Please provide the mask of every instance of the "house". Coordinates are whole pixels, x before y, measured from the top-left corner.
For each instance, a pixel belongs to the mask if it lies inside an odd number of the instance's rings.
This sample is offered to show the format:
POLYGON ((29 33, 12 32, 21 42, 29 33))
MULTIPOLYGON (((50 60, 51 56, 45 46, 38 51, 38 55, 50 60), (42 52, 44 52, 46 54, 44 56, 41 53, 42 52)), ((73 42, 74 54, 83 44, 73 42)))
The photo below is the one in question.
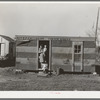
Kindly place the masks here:
POLYGON ((15 61, 16 57, 16 48, 15 41, 11 38, 7 36, 1 35, 0 36, 0 67, 6 67, 15 66, 15 62, 16 60, 15 61))
POLYGON ((53 71, 57 71, 57 68, 60 68, 64 70, 64 71, 71 72, 93 72, 95 71, 95 67, 91 66, 95 63, 95 38, 93 37, 75 37, 57 36, 36 36, 20 35, 16 35, 16 62, 18 67, 19 65, 22 69, 31 70, 41 70, 40 57, 39 50, 40 46, 44 47, 46 44, 47 50, 46 63, 48 66, 48 70, 53 71))

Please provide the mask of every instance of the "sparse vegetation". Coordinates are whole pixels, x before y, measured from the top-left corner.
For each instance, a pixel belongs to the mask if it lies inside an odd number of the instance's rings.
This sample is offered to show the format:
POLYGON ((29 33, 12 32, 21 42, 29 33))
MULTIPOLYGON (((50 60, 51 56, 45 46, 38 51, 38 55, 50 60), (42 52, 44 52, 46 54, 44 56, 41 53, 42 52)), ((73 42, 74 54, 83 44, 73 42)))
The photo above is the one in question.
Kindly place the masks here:
POLYGON ((76 90, 81 91, 99 91, 100 89, 100 77, 99 75, 85 74, 64 74, 56 76, 57 75, 52 75, 49 77, 39 77, 38 78, 37 73, 32 72, 24 73, 17 73, 17 74, 12 71, 14 71, 13 68, 0 68, 0 91, 13 91, 11 90, 16 91, 23 91, 21 90, 26 91, 41 91, 39 90, 46 91, 52 91, 50 90, 54 91, 58 90, 59 91, 72 91, 76 90))

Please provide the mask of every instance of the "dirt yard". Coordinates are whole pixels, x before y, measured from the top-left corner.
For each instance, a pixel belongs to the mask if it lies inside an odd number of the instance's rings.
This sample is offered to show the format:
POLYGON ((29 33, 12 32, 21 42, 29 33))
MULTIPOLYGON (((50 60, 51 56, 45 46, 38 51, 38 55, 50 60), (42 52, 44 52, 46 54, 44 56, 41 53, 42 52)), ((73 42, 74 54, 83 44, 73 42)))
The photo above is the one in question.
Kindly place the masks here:
POLYGON ((76 91, 74 90, 81 91, 99 91, 100 89, 100 77, 99 75, 85 74, 65 74, 57 76, 56 75, 52 75, 48 77, 37 77, 37 73, 32 72, 26 73, 16 74, 10 69, 12 68, 0 68, 0 91, 28 91, 26 90, 31 91, 36 91, 40 90, 45 91, 52 91, 50 90, 54 91, 58 90, 59 91, 76 91))

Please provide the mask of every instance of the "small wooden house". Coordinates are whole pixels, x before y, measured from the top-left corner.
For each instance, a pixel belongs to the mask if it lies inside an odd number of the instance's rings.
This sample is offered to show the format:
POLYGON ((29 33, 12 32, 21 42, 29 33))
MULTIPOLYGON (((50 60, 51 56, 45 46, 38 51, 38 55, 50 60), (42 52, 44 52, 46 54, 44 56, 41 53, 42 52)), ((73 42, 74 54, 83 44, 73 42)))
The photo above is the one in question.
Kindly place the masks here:
POLYGON ((6 67, 15 66, 15 62, 16 60, 15 61, 16 57, 16 48, 15 41, 11 38, 7 36, 1 35, 0 36, 0 67, 6 67))
POLYGON ((71 72, 94 72, 95 70, 96 69, 92 66, 95 62, 95 38, 93 37, 75 37, 57 36, 34 36, 16 35, 16 59, 17 65, 21 67, 22 69, 33 70, 39 70, 41 69, 39 61, 39 48, 42 44, 42 46, 46 45, 47 47, 47 54, 46 61, 47 59, 48 69, 51 71, 56 71, 58 67, 64 70, 64 71, 71 72))

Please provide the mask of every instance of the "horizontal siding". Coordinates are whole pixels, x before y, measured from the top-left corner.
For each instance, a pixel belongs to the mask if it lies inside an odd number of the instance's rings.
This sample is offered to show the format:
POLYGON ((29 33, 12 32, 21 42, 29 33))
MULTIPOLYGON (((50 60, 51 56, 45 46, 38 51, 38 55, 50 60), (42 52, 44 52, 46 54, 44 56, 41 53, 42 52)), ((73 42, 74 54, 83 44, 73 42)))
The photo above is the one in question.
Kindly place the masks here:
MULTIPOLYGON (((64 59, 69 58, 67 59, 72 59, 72 54, 70 52, 69 54, 63 53, 53 53, 52 56, 54 58, 60 59, 64 59)), ((84 54, 84 59, 95 59, 95 53, 91 53, 89 54, 84 54)))
POLYGON ((95 54, 84 54, 84 59, 95 59, 95 54))
POLYGON ((78 42, 83 41, 95 41, 95 37, 71 37, 71 40, 74 41, 80 41, 78 42))
POLYGON ((52 65, 56 64, 61 65, 65 65, 70 63, 71 65, 72 60, 68 60, 70 61, 68 63, 66 58, 64 59, 57 59, 53 58, 52 61, 52 65))
POLYGON ((33 63, 37 63, 37 59, 35 58, 16 58, 16 62, 26 64, 33 63))
MULTIPOLYGON (((52 53, 72 53, 72 48, 70 47, 52 47, 52 53)), ((37 52, 37 47, 34 47, 30 46, 32 47, 24 46, 19 47, 21 46, 17 46, 16 48, 16 52, 33 52, 33 53, 37 52)), ((84 53, 87 54, 91 53, 95 53, 95 48, 84 48, 84 53)))
MULTIPOLYGON (((70 47, 52 47, 52 53, 68 53, 66 54, 71 53, 72 53, 72 48, 70 47)), ((16 52, 31 52, 36 53, 37 51, 37 47, 33 47, 21 46, 22 47, 17 46, 16 48, 16 52)), ((86 49, 86 51, 87 51, 87 50, 86 49)))
POLYGON ((70 47, 52 47, 52 53, 68 53, 66 54, 71 53, 72 53, 72 48, 70 47))
POLYGON ((37 47, 34 47, 22 46, 21 47, 17 46, 16 48, 16 52, 23 52, 36 53, 37 51, 37 47))
POLYGON ((95 41, 84 41, 84 48, 95 48, 95 41))
POLYGON ((92 65, 95 64, 95 59, 84 59, 84 66, 92 65))
MULTIPOLYGON (((67 59, 57 59, 53 58, 52 63, 53 64, 65 65, 67 63, 65 63, 67 59)), ((84 59, 84 65, 91 65, 95 63, 95 59, 84 59)), ((72 62, 72 60, 69 60, 70 65, 72 62)), ((79 64, 81 64, 80 62, 79 64)))
MULTIPOLYGON (((72 72, 72 65, 71 64, 67 65, 69 64, 65 65, 52 65, 52 69, 53 71, 57 71, 57 69, 58 67, 64 70, 64 71, 71 72, 72 72)), ((94 72, 95 71, 95 67, 91 66, 84 66, 83 72, 94 72)), ((76 67, 74 71, 76 72, 80 72, 81 71, 81 67, 79 66, 77 66, 77 69, 76 67)))
POLYGON ((95 67, 91 66, 84 66, 84 72, 92 72, 90 73, 95 72, 95 67))
POLYGON ((16 55, 16 57, 20 58, 18 57, 23 58, 36 58, 37 57, 37 53, 30 53, 26 52, 28 53, 24 52, 17 52, 16 55))
MULTIPOLYGON (((95 64, 95 59, 84 59, 84 66, 87 66, 95 64)), ((81 64, 81 62, 75 62, 76 67, 77 66, 80 66, 81 64)))
POLYGON ((22 63, 20 64, 16 64, 16 67, 23 70, 36 70, 36 66, 38 66, 34 63, 30 64, 32 63, 28 64, 24 64, 22 63))
POLYGON ((33 40, 31 41, 16 41, 16 46, 35 46, 33 47, 37 46, 37 40, 33 40))
POLYGON ((72 42, 69 40, 52 40, 52 47, 72 47, 72 42))
POLYGON ((84 54, 96 53, 95 52, 95 48, 84 48, 84 54))
POLYGON ((72 69, 72 66, 70 64, 64 65, 58 65, 54 64, 56 65, 52 65, 52 70, 57 72, 57 68, 60 68, 64 70, 65 71, 70 71, 71 73, 72 69))
POLYGON ((72 54, 60 53, 53 53, 52 56, 54 58, 60 59, 64 59, 69 58, 67 59, 72 59, 72 54))
POLYGON ((37 63, 37 59, 35 58, 28 58, 30 59, 24 58, 16 58, 16 64, 17 68, 18 68, 26 70, 36 70, 37 63))

